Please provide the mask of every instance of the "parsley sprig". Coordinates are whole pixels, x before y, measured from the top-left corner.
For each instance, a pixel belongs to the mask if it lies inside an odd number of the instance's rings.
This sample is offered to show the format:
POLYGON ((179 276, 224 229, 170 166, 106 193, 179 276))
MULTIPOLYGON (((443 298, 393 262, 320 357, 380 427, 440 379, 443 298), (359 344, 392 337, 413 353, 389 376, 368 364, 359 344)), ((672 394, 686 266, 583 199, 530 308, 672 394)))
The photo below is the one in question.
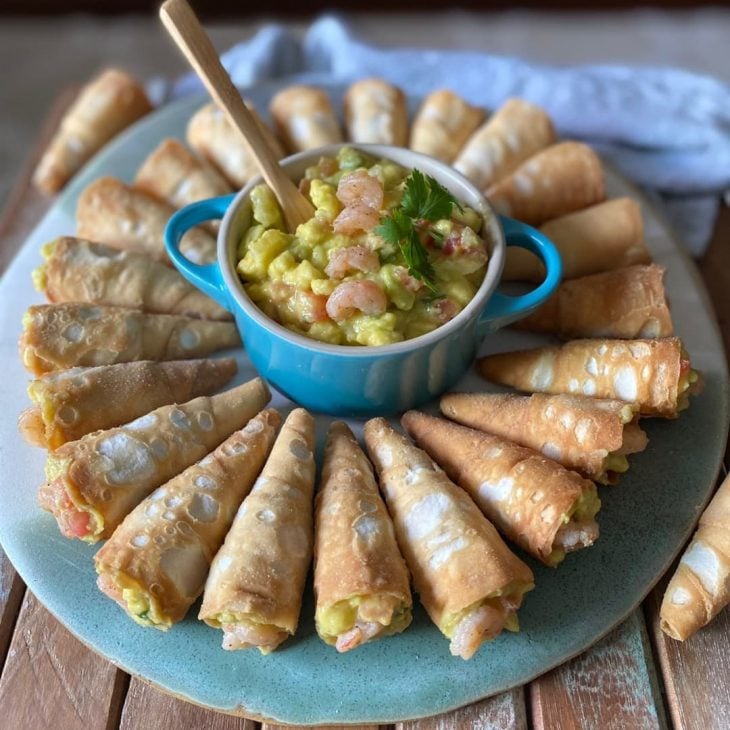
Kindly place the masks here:
POLYGON ((436 293, 435 273, 427 252, 420 240, 418 233, 423 227, 424 222, 433 222, 451 216, 453 206, 461 207, 458 202, 437 180, 414 169, 405 181, 404 193, 399 207, 393 209, 389 216, 381 218, 380 223, 375 229, 375 233, 392 245, 398 246, 408 267, 409 274, 423 281, 430 290, 436 293))

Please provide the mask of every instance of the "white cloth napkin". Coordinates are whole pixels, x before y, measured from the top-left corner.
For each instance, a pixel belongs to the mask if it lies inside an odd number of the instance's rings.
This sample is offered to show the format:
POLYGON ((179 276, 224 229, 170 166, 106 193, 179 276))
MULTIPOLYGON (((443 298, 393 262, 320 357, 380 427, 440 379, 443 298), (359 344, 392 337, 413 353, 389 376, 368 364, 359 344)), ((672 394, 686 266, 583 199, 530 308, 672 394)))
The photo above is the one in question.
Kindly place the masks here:
MULTIPOLYGON (((441 87, 451 88, 473 104, 495 109, 509 96, 523 97, 545 108, 554 121, 560 136, 588 141, 621 172, 661 200, 671 221, 693 255, 701 253, 709 241, 721 194, 730 188, 730 87, 712 78, 672 68, 639 68, 613 65, 558 67, 476 52, 377 48, 358 41, 339 18, 323 17, 312 25, 302 40, 278 25, 265 26, 252 40, 234 46, 221 57, 237 85, 244 88, 261 80, 313 73, 330 77, 334 83, 378 75, 419 96, 441 87)), ((167 87, 164 95, 171 99, 201 88, 197 79, 188 75, 167 87)))

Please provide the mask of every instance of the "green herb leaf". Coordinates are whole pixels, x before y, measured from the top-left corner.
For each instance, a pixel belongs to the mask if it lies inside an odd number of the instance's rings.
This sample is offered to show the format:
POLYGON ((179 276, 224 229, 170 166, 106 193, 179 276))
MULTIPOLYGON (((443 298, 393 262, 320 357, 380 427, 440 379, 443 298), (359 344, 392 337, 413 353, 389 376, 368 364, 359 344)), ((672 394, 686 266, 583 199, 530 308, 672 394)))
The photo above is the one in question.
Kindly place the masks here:
POLYGON ((415 229, 412 229, 407 239, 401 245, 401 250, 408 267, 409 274, 423 281, 431 291, 436 292, 435 279, 435 272, 428 256, 428 253, 422 244, 415 229))
POLYGON ((409 217, 415 220, 423 219, 433 222, 451 216, 452 206, 456 206, 461 211, 461 206, 451 193, 434 178, 424 174, 417 170, 412 170, 405 182, 405 187, 401 205, 403 212, 409 217))
MULTIPOLYGON (((441 219, 451 217, 453 206, 461 207, 456 199, 435 179, 416 170, 412 170, 405 182, 404 191, 399 208, 394 208, 389 216, 382 218, 374 232, 383 238, 387 243, 398 246, 406 263, 410 275, 424 282, 431 291, 436 294, 435 273, 427 251, 421 242, 418 234, 419 228, 424 230, 423 221, 434 222, 441 219)), ((428 230, 429 235, 438 243, 443 243, 443 236, 436 231, 428 230)))

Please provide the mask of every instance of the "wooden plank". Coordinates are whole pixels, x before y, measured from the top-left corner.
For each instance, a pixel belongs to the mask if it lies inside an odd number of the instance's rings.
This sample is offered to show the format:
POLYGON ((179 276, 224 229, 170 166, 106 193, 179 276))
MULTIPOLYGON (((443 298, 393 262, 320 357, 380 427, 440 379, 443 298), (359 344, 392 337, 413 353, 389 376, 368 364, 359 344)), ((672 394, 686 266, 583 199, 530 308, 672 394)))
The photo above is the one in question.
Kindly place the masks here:
POLYGON ((670 717, 676 730, 727 730, 730 726, 730 655, 727 650, 730 633, 730 608, 726 608, 708 625, 684 642, 677 641, 662 633, 659 624, 659 611, 667 583, 674 571, 674 566, 659 584, 644 604, 651 629, 659 665, 665 688, 670 717))
POLYGON ((120 730, 185 730, 189 729, 222 730, 255 730, 259 725, 250 720, 203 708, 167 694, 136 678, 131 678, 119 726, 120 730))
POLYGON ((396 730, 461 730, 468 728, 490 730, 526 730, 527 724, 524 690, 520 687, 448 713, 415 721, 396 724, 396 730))
POLYGON ((0 671, 2 670, 21 604, 25 587, 22 581, 13 568, 5 553, 0 548, 0 671))
POLYGON ((7 728, 61 728, 65 730, 87 730, 99 728, 116 727, 124 675, 111 664, 85 647, 43 608, 30 591, 26 591, 0 682, 0 725, 7 728))
POLYGON ((530 700, 533 724, 535 730, 581 730, 585 728, 600 728, 604 730, 624 730, 628 728, 640 728, 646 730, 665 727, 666 723, 642 612, 638 610, 600 642, 586 652, 534 681, 530 687, 530 700))

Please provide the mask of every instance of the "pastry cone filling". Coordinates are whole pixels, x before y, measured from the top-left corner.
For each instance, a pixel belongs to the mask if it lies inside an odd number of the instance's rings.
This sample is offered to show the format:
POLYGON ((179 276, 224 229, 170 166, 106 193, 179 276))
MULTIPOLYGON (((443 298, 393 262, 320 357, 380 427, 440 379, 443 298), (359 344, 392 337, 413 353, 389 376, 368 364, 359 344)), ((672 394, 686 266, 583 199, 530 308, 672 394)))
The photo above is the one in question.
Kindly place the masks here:
POLYGON ((44 292, 47 286, 47 262, 53 254, 57 241, 53 240, 42 245, 40 251, 45 261, 32 271, 31 275, 34 286, 38 292, 44 292))
POLYGON ((206 619, 206 622, 215 627, 222 628, 224 634, 222 646, 225 650, 234 650, 252 648, 258 648, 262 655, 267 655, 272 651, 290 635, 288 631, 273 624, 262 622, 260 618, 247 614, 224 612, 210 619, 206 619))
POLYGON ((684 410, 689 407, 689 396, 698 392, 700 383, 700 376, 698 372, 692 369, 688 354, 682 348, 680 367, 680 375, 678 385, 677 412, 684 410))
POLYGON ((105 522, 103 516, 89 504, 82 501, 73 485, 69 482, 67 472, 70 460, 57 460, 49 456, 46 468, 47 484, 43 486, 39 492, 39 500, 40 506, 53 514, 62 533, 67 537, 76 537, 89 542, 95 542, 98 536, 103 531, 105 522))
POLYGON ((586 489, 576 501, 570 511, 563 516, 563 524, 556 534, 553 544, 553 548, 547 560, 547 564, 554 567, 563 560, 566 554, 592 545, 598 537, 599 529, 594 517, 600 509, 601 503, 594 484, 590 489, 586 489))
POLYGON ((622 443, 620 448, 613 452, 609 452, 603 462, 603 471, 594 479, 601 484, 617 484, 619 475, 628 471, 629 465, 627 455, 639 452, 645 449, 648 442, 646 435, 641 429, 637 422, 633 422, 637 417, 634 409, 628 404, 619 411, 619 417, 624 425, 622 443))
POLYGON ((522 601, 523 594, 532 589, 533 585, 515 582, 509 584, 503 589, 475 603, 458 613, 445 616, 441 628, 443 634, 451 639, 450 648, 451 654, 467 660, 471 658, 483 642, 494 639, 505 629, 515 632, 519 630, 519 626, 516 612, 522 601))
POLYGON ((335 645, 338 652, 346 652, 376 638, 402 632, 411 622, 411 607, 394 595, 381 594, 365 596, 358 595, 336 603, 318 612, 315 618, 318 633, 326 643, 335 645))
POLYGON ((32 407, 21 412, 18 421, 18 427, 24 439, 30 443, 43 447, 47 446, 45 425, 41 413, 41 409, 37 407, 32 407))
POLYGON ((107 573, 101 573, 96 581, 100 590, 122 607, 133 620, 143 626, 167 630, 172 625, 172 621, 163 614, 155 598, 135 580, 126 574, 120 572, 113 576, 107 573))

